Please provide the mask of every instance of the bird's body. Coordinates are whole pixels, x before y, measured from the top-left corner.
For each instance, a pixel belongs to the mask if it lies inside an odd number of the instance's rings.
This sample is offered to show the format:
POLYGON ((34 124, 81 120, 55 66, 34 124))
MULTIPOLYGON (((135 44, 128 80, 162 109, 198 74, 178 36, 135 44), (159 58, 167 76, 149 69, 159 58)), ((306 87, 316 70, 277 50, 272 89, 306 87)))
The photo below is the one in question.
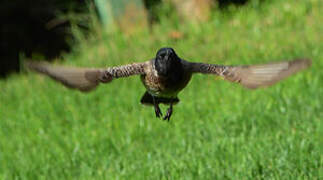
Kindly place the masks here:
POLYGON ((176 98, 178 94, 182 89, 186 87, 186 86, 190 80, 192 75, 193 74, 185 69, 184 70, 184 66, 180 66, 173 71, 168 77, 164 77, 159 75, 153 64, 153 60, 151 60, 151 61, 147 63, 147 66, 145 70, 145 74, 141 75, 141 80, 147 90, 147 92, 153 96, 164 98, 176 98))
POLYGON ((307 59, 298 59, 291 61, 285 61, 260 65, 244 66, 229 66, 190 62, 179 58, 172 48, 161 48, 157 53, 154 59, 144 62, 131 64, 103 69, 77 68, 57 67, 45 63, 27 62, 27 66, 31 69, 47 75, 60 82, 68 87, 78 89, 82 91, 89 91, 95 88, 101 83, 107 83, 117 78, 126 77, 133 75, 140 75, 142 82, 147 90, 141 99, 141 104, 154 105, 156 116, 160 117, 162 114, 158 105, 161 103, 170 105, 164 118, 169 120, 173 111, 173 104, 179 103, 178 93, 187 86, 191 79, 192 75, 196 73, 211 74, 221 76, 226 80, 239 83, 247 88, 253 89, 272 85, 281 80, 311 65, 311 61, 307 59))

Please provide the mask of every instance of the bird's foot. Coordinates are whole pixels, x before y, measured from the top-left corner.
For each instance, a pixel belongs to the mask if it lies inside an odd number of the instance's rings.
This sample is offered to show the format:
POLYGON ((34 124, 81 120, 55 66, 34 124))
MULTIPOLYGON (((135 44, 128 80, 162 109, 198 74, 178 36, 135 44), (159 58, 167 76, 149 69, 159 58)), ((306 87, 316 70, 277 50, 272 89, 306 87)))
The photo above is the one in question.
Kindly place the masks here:
POLYGON ((162 113, 158 105, 157 105, 154 107, 155 109, 156 118, 157 116, 158 118, 162 116, 162 113))
POLYGON ((173 110, 172 105, 171 107, 167 109, 167 113, 166 114, 163 118, 163 120, 167 120, 169 122, 171 116, 173 112, 173 110))

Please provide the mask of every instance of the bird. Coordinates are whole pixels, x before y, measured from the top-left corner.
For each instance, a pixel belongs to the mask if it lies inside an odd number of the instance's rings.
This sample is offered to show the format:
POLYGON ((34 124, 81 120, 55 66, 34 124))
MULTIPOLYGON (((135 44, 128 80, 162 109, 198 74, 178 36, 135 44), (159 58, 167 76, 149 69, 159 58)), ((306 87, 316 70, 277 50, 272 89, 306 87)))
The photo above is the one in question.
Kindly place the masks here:
POLYGON ((178 94, 187 86, 191 79, 192 75, 200 73, 220 76, 225 80, 240 84, 246 88, 253 89, 270 86, 287 77, 311 66, 311 60, 307 58, 302 58, 262 64, 250 65, 226 65, 210 64, 199 62, 190 62, 179 57, 173 48, 169 47, 163 47, 158 50, 155 57, 144 62, 135 63, 112 67, 100 68, 92 68, 70 67, 53 65, 40 61, 35 61, 27 60, 24 65, 29 69, 44 74, 70 88, 79 90, 83 92, 88 92, 94 90, 100 83, 108 83, 115 79, 127 77, 135 75, 139 75, 142 83, 145 87, 146 91, 140 100, 141 104, 153 106, 157 118, 161 117, 165 120, 169 121, 173 113, 173 106, 180 102, 178 94), (165 104, 169 106, 164 117, 159 106, 161 104, 165 104))

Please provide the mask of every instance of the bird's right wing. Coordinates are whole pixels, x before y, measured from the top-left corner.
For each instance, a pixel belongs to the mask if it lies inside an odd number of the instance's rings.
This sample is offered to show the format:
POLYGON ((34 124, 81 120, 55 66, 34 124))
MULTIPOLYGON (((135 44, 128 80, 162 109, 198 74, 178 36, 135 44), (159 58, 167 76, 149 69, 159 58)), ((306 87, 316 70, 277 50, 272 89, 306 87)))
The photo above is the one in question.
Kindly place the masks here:
POLYGON ((247 88, 254 89, 259 87, 263 87, 272 85, 281 80, 293 74, 310 66, 312 61, 308 59, 297 59, 290 61, 285 61, 273 63, 259 65, 241 66, 227 66, 210 64, 198 63, 193 63, 193 72, 197 72, 207 74, 213 74, 221 76, 226 80, 239 83, 247 88))
POLYGON ((111 82, 114 78, 127 77, 133 75, 145 74, 145 67, 147 64, 147 62, 141 63, 137 63, 120 66, 114 67, 109 67, 104 69, 98 68, 79 68, 73 67, 55 66, 44 62, 26 61, 25 65, 27 68, 46 75, 68 87, 73 89, 77 89, 81 91, 90 91, 94 89, 101 83, 106 83, 111 82))

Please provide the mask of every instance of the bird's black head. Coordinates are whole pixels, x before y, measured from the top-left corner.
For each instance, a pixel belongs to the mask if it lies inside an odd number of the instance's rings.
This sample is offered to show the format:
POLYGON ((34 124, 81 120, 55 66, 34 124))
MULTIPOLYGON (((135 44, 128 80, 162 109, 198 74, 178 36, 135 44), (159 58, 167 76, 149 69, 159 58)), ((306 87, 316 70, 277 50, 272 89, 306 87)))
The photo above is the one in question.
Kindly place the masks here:
POLYGON ((156 55, 156 57, 154 61, 154 65, 156 70, 158 74, 159 75, 167 77, 168 76, 175 70, 176 72, 176 69, 180 63, 180 59, 172 48, 162 48, 160 49, 159 49, 156 55))

